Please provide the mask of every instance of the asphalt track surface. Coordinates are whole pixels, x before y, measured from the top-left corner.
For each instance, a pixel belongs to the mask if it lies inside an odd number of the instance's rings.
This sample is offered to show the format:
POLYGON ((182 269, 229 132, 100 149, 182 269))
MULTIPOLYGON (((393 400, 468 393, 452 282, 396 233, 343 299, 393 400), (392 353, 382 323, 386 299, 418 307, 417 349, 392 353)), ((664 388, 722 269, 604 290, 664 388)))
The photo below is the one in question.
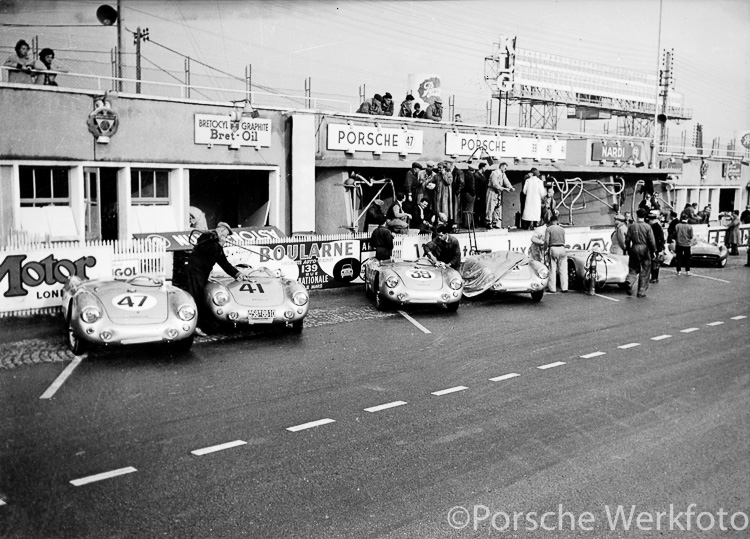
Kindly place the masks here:
MULTIPOLYGON (((593 297, 583 292, 547 295, 537 304, 526 295, 464 301, 456 314, 414 308, 406 311, 428 334, 397 312, 383 316, 358 292, 313 295, 311 307, 339 317, 307 328, 300 336, 281 331, 251 332, 197 343, 186 357, 172 357, 162 349, 135 348, 92 352, 85 357, 50 399, 39 399, 69 362, 41 363, 0 370, 0 537, 31 537, 512 537, 747 536, 750 498, 750 272, 734 257, 726 269, 694 268, 694 277, 677 277, 667 268, 646 299, 629 298, 615 287, 593 297), (629 527, 608 522, 620 505, 626 516, 636 507, 629 527)), ((32 332, 40 344, 59 339, 59 327, 41 324, 36 330, 9 323, 7 335, 32 332)))

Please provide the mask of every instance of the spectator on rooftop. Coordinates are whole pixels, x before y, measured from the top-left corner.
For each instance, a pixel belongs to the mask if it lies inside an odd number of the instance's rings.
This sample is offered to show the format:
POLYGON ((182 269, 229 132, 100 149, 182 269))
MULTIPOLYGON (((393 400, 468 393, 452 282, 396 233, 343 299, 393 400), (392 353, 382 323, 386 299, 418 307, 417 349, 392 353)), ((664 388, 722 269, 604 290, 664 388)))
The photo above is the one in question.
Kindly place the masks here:
POLYGON ((362 114, 379 115, 383 114, 382 107, 382 103, 383 97, 379 94, 374 94, 373 99, 366 99, 360 106, 357 112, 362 114))
POLYGON ((413 105, 414 98, 411 94, 407 94, 404 100, 401 104, 400 107, 399 117, 412 117, 413 115, 412 105, 413 105))
POLYGON ((381 108, 382 108, 382 115, 393 116, 394 112, 394 105, 393 101, 392 96, 388 91, 383 96, 381 108))
POLYGON ((443 111, 442 106, 442 98, 438 96, 434 98, 433 103, 429 105, 425 111, 425 118, 433 120, 437 122, 443 121, 442 120, 443 111))
POLYGON ((56 81, 57 72, 67 72, 68 70, 62 67, 59 63, 55 61, 55 52, 50 48, 45 48, 40 52, 39 59, 33 63, 33 68, 36 72, 37 70, 35 84, 42 85, 59 86, 56 81), (50 74, 49 71, 55 72, 50 74))
POLYGON ((424 118, 425 116, 425 111, 421 110, 421 106, 419 103, 415 103, 414 106, 414 111, 412 117, 417 118, 424 118))
POLYGON ((34 84, 34 76, 32 72, 33 66, 33 59, 30 54, 30 48, 28 44, 25 40, 21 39, 15 44, 15 53, 7 58, 4 65, 11 68, 8 72, 8 82, 13 83, 19 83, 34 84))
POLYGON ((459 123, 463 122, 462 121, 462 118, 460 113, 454 115, 454 122, 459 123))

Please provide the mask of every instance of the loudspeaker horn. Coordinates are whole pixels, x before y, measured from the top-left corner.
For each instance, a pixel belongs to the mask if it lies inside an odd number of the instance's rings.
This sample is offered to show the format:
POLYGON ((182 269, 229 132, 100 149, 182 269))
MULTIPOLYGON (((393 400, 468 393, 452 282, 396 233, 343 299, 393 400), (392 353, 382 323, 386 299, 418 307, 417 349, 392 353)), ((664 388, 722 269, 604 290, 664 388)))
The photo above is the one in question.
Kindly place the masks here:
POLYGON ((96 10, 96 15, 101 24, 108 26, 114 25, 116 23, 118 16, 117 10, 112 7, 108 5, 102 5, 96 10))

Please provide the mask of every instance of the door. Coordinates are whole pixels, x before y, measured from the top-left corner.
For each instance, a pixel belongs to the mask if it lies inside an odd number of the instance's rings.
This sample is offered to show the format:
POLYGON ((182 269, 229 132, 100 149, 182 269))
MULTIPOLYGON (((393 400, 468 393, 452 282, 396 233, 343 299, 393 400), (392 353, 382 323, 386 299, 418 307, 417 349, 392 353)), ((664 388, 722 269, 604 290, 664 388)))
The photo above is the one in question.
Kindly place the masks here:
POLYGON ((101 240, 101 208, 99 202, 100 185, 99 174, 99 169, 95 168, 84 168, 85 210, 85 238, 87 241, 92 240, 101 240))

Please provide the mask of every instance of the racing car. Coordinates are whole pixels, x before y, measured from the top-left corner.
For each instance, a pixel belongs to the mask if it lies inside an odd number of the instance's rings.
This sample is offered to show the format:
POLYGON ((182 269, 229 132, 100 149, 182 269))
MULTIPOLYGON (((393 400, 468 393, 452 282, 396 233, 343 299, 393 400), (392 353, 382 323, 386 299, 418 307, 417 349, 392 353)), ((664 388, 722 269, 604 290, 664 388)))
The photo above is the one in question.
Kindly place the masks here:
MULTIPOLYGON (((710 243, 699 237, 696 240, 696 244, 691 247, 691 264, 704 264, 713 265, 719 268, 723 268, 727 265, 728 253, 727 247, 724 244, 710 243)), ((676 262, 676 257, 674 253, 674 244, 669 244, 669 256, 665 258, 664 265, 675 266, 676 262)))
POLYGON ((514 251, 496 251, 475 255, 471 255, 464 260, 461 267, 461 274, 465 282, 464 295, 468 297, 473 297, 488 291, 504 293, 530 293, 533 301, 540 301, 543 297, 545 288, 548 284, 549 272, 548 268, 540 262, 532 259, 522 253, 514 251))
POLYGON ((621 289, 628 289, 627 279, 629 271, 628 256, 603 252, 597 249, 588 249, 584 250, 570 249, 567 251, 568 263, 568 275, 569 287, 574 288, 579 287, 588 288, 590 284, 590 269, 592 261, 596 260, 596 276, 595 287, 600 289, 607 285, 617 284, 621 289))
POLYGON ((297 334, 303 330, 304 318, 308 315, 309 295, 303 285, 294 280, 283 277, 281 270, 272 270, 266 267, 250 268, 239 264, 237 268, 244 273, 245 280, 239 281, 227 276, 210 278, 205 288, 204 301, 215 322, 224 323, 258 325, 273 324, 289 326, 297 334))
POLYGON ((461 299, 464 282, 457 271, 447 266, 437 266, 427 258, 422 257, 412 261, 379 261, 374 258, 365 261, 365 292, 367 297, 374 297, 376 308, 382 312, 395 304, 400 306, 418 304, 443 306, 448 310, 453 312, 457 311, 461 299))
POLYGON ((92 344, 109 346, 145 343, 168 343, 182 353, 188 351, 193 343, 197 319, 197 309, 193 298, 186 292, 174 286, 165 283, 163 279, 146 275, 140 275, 127 280, 83 279, 73 276, 68 279, 62 290, 62 306, 66 324, 65 340, 72 353, 79 356, 92 344))

